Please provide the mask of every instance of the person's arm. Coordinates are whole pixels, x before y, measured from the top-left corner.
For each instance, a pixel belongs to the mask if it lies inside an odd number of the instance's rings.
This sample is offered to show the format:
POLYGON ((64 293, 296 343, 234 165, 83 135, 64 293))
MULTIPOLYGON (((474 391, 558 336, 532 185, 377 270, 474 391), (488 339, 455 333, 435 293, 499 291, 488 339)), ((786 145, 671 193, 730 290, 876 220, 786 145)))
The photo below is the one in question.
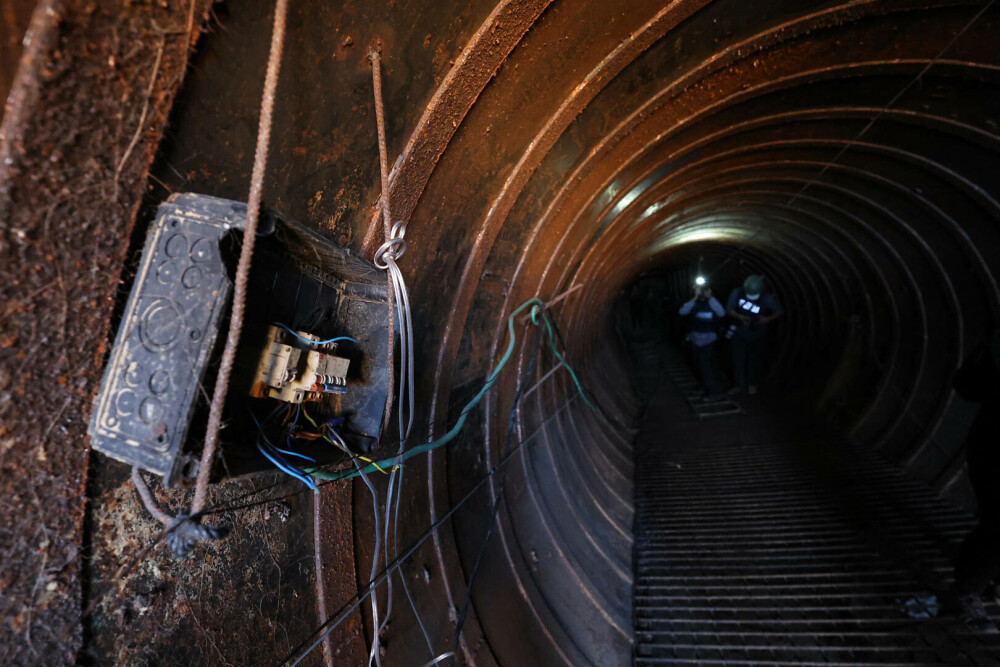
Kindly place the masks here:
POLYGON ((733 318, 744 324, 744 325, 749 324, 750 318, 739 311, 735 308, 735 305, 731 305, 728 310, 728 314, 733 318))
POLYGON ((730 294, 728 300, 727 299, 726 311, 731 317, 745 324, 750 320, 736 309, 738 299, 737 290, 733 290, 730 294))
POLYGON ((725 310, 722 305, 715 297, 711 297, 709 301, 709 306, 716 316, 721 317, 725 316, 725 310))
POLYGON ((694 307, 696 300, 697 299, 693 298, 691 300, 683 304, 679 310, 679 315, 688 315, 694 307))
POLYGON ((781 316, 784 312, 776 297, 772 295, 765 295, 765 299, 767 300, 767 306, 771 312, 766 316, 762 317, 760 321, 763 325, 776 319, 781 316))

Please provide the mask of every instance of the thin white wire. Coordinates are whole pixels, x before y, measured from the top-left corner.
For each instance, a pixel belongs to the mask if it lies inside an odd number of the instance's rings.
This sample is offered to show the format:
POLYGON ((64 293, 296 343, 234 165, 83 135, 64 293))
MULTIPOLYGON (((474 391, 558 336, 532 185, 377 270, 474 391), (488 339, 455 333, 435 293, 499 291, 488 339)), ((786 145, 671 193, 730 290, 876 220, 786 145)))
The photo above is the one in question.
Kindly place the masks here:
MULTIPOLYGON (((375 265, 387 271, 395 298, 397 327, 399 333, 400 373, 398 395, 398 419, 400 439, 396 463, 391 471, 386 502, 386 513, 384 525, 384 558, 387 568, 390 562, 389 547, 389 526, 393 526, 393 554, 398 556, 398 524, 403 472, 400 460, 413 425, 415 402, 415 374, 413 352, 412 315, 408 292, 404 278, 396 262, 406 250, 405 233, 405 222, 399 221, 392 226, 390 236, 375 254, 375 265)), ((390 618, 393 600, 392 576, 387 581, 387 597, 386 612, 381 625, 377 625, 376 641, 369 657, 369 667, 377 650, 378 637, 390 618)), ((416 609, 402 573, 399 578, 432 654, 433 649, 420 616, 416 609)))
MULTIPOLYGON (((398 567, 395 571, 399 576, 405 594, 424 638, 430 654, 434 655, 434 649, 427 630, 417 609, 410 592, 402 568, 398 567)), ((399 509, 400 503, 398 499, 402 493, 402 474, 400 474, 399 481, 397 488, 397 500, 395 507, 393 542, 393 558, 398 561, 398 531, 399 509)))
MULTIPOLYGON (((376 264, 385 268, 389 275, 395 298, 397 326, 400 338, 400 376, 398 394, 398 418, 400 438, 396 464, 391 471, 387 498, 384 542, 386 565, 389 566, 389 525, 393 525, 393 557, 398 557, 398 528, 404 469, 399 460, 405 450, 405 443, 412 429, 415 408, 415 371, 412 314, 408 292, 403 276, 395 260, 405 252, 405 224, 400 221, 393 226, 390 239, 382 247, 377 255, 382 262, 376 260, 376 264)), ((424 637, 431 655, 435 653, 431 641, 411 595, 402 570, 398 570, 399 576, 409 603, 424 637)), ((387 581, 387 606, 383 625, 388 622, 393 602, 392 576, 387 581)))
MULTIPOLYGON (((405 252, 405 223, 399 221, 392 227, 389 237, 375 253, 374 264, 387 271, 395 299, 397 327, 400 337, 400 376, 398 396, 398 413, 400 440, 396 463, 391 473, 386 497, 384 531, 384 563, 389 566, 389 526, 393 524, 394 554, 398 552, 398 510, 401 497, 402 471, 398 461, 405 449, 405 441, 412 428, 414 413, 414 370, 411 308, 404 278, 395 260, 405 252), (394 491, 396 496, 393 502, 394 491)), ((377 616, 377 607, 373 607, 373 624, 375 635, 368 663, 370 667, 373 661, 381 667, 378 651, 380 641, 379 637, 391 615, 393 587, 391 576, 387 581, 387 603, 385 617, 380 625, 377 616)), ((428 637, 403 579, 404 588, 425 637, 428 641, 429 650, 433 653, 428 637)), ((377 551, 373 562, 377 562, 378 555, 377 551)))
POLYGON ((454 652, 450 651, 438 656, 423 665, 423 667, 430 667, 446 659, 455 656, 454 652))
MULTIPOLYGON (((368 580, 373 581, 378 572, 379 554, 382 550, 381 539, 382 535, 380 514, 378 504, 378 494, 376 489, 353 452, 347 447, 346 443, 336 431, 332 431, 331 437, 335 444, 349 456, 357 469, 364 483, 368 488, 372 497, 376 539, 371 572, 368 580)), ((377 595, 373 594, 370 596, 373 626, 373 639, 371 652, 369 656, 369 666, 373 660, 381 667, 381 661, 378 653, 379 643, 378 636, 383 626, 379 626, 379 613, 377 599, 377 595)))
MULTIPOLYGON (((386 261, 396 290, 397 318, 400 324, 401 352, 401 374, 400 383, 402 392, 404 372, 406 380, 406 394, 408 398, 408 416, 405 429, 403 429, 403 400, 400 396, 399 420, 402 435, 398 456, 402 455, 413 424, 415 408, 415 360, 413 338, 412 313, 408 292, 402 274, 395 261, 405 250, 405 224, 401 220, 394 225, 392 232, 393 237, 397 237, 401 245, 386 261), (402 349, 405 340, 405 355, 402 349), (402 331, 405 325, 405 337, 402 331)), ((403 572, 400 567, 397 572, 405 594, 426 642, 430 654, 434 655, 434 649, 428 633, 411 595, 403 572)), ((398 559, 398 539, 399 507, 402 495, 403 473, 402 465, 397 463, 399 477, 396 486, 396 497, 393 521, 393 557, 398 559)), ((391 576, 389 582, 389 607, 391 610, 391 576)), ((388 552, 388 534, 384 543, 388 552)))
POLYGON ((414 416, 414 369, 412 323, 410 302, 404 278, 396 262, 404 253, 406 249, 405 234, 407 225, 402 221, 398 221, 392 227, 389 239, 375 252, 374 264, 388 272, 395 296, 396 314, 400 339, 400 357, 401 367, 398 400, 398 414, 400 434, 400 452, 403 452, 405 442, 412 428, 414 416))

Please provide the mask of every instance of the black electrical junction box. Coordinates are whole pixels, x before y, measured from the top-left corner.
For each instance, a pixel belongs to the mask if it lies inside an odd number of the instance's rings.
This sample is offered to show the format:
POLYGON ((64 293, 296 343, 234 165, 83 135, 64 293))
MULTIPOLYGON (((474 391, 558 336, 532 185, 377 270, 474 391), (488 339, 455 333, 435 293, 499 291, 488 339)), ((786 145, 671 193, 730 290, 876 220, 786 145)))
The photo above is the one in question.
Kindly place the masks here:
MULTIPOLYGON (((336 423, 338 431, 354 452, 370 451, 380 435, 387 393, 388 292, 385 274, 369 262, 295 222, 265 210, 260 219, 249 282, 244 323, 224 413, 224 427, 220 434, 222 461, 212 475, 238 475, 275 467, 260 452, 259 442, 291 433, 290 421, 305 412, 314 423, 336 423), (308 384, 305 391, 277 391, 259 382, 272 357, 282 357, 281 376, 272 381, 308 384), (322 374, 303 380, 302 373, 318 368, 322 374), (316 344, 332 337, 341 340, 325 345, 316 344)), ((246 204, 198 194, 175 194, 159 207, 147 237, 136 276, 94 406, 89 430, 92 447, 114 458, 163 476, 164 486, 179 484, 196 476, 211 394, 228 324, 233 278, 241 246, 246 204)), ((345 458, 342 453, 323 438, 296 440, 296 451, 320 464, 345 458)))

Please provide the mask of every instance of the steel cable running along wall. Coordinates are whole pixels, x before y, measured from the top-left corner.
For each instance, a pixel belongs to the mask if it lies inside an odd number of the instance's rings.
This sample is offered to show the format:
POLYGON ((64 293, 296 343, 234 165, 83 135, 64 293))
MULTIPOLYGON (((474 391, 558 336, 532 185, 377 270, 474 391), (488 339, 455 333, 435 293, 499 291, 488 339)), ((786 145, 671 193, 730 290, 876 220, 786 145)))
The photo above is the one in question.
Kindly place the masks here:
MULTIPOLYGON (((443 269, 461 280, 447 318, 428 325, 437 363, 436 397, 460 390, 465 373, 482 365, 482 341, 496 336, 490 313, 528 293, 553 294, 580 283, 584 285, 559 311, 567 339, 590 384, 613 406, 626 394, 608 325, 609 308, 620 288, 645 270, 685 270, 701 255, 719 283, 735 285, 750 271, 768 274, 789 309, 773 374, 790 390, 807 397, 853 437, 938 487, 962 496, 960 435, 969 410, 950 390, 950 378, 966 351, 996 324, 998 223, 993 171, 997 165, 995 10, 984 3, 757 3, 677 3, 644 10, 550 5, 479 97, 436 165, 410 221, 443 269)), ((531 573, 525 606, 546 610, 536 634, 553 638, 551 644, 532 647, 550 660, 603 659, 607 637, 573 625, 614 627, 616 572, 600 561, 629 536, 615 533, 616 511, 628 513, 628 473, 616 474, 614 449, 574 410, 547 441, 555 456, 524 461, 532 497, 508 506, 507 562, 492 575, 531 573), (537 539, 547 531, 552 545, 535 566, 537 539), (591 519, 578 530, 566 530, 566 517, 591 519)), ((502 637, 510 623, 488 600, 499 588, 483 590, 476 608, 486 639, 502 637)), ((558 381, 538 392, 539 411, 552 410, 567 390, 558 381)), ((488 642, 501 663, 524 658, 502 640, 488 642)), ((439 467, 453 480, 469 465, 455 454, 439 467)), ((462 561, 472 523, 458 525, 455 540, 462 561)))
MULTIPOLYGON (((398 155, 389 184, 394 216, 407 222, 405 278, 412 295, 418 397, 414 438, 439 438, 479 385, 504 346, 505 313, 534 295, 547 300, 575 288, 553 308, 571 362, 606 413, 626 424, 637 412, 626 359, 612 332, 611 313, 620 289, 647 270, 685 272, 699 256, 717 283, 737 283, 747 271, 766 273, 788 310, 772 375, 835 419, 855 438, 939 487, 960 494, 959 424, 966 410, 948 387, 963 354, 994 327, 1000 314, 998 192, 1000 56, 995 48, 999 10, 976 2, 678 0, 671 2, 530 1, 335 6, 316 0, 293 5, 266 191, 269 203, 356 250, 374 251, 378 164, 366 45, 381 40, 389 157, 398 155)), ((522 397, 519 409, 523 435, 542 425, 540 435, 511 462, 497 524, 476 578, 459 657, 473 664, 627 664, 630 648, 632 472, 631 434, 606 426, 577 401, 572 380, 558 371, 522 397)), ((246 192, 253 133, 239 131, 255 116, 270 2, 228 7, 220 29, 202 39, 153 174, 167 186, 238 199, 246 192)), ((533 343, 522 338, 511 364, 459 440, 409 467, 401 512, 400 543, 409 544, 502 457, 510 408, 533 343)), ((494 480, 403 567, 437 652, 450 650, 454 620, 498 491, 494 480)), ((324 527, 340 536, 323 561, 342 564, 331 576, 329 606, 367 580, 372 516, 363 488, 339 497, 324 527)), ((412 615, 399 600, 385 635, 384 664, 408 664, 429 651, 412 615)), ((219 635, 213 642, 223 652, 274 638, 219 635)), ((356 625, 333 640, 348 653, 366 640, 356 625)), ((121 641, 101 625, 91 632, 96 653, 121 641)), ((319 624, 304 621, 284 628, 293 646, 319 624)), ((228 608, 217 610, 220 626, 239 628, 243 618, 228 608)), ((179 624, 155 643, 198 634, 199 629, 179 624)), ((224 580, 232 566, 213 561, 209 581, 224 580)), ((301 545, 289 539, 286 563, 301 562, 301 545)), ((538 362, 536 380, 550 368, 538 362)))

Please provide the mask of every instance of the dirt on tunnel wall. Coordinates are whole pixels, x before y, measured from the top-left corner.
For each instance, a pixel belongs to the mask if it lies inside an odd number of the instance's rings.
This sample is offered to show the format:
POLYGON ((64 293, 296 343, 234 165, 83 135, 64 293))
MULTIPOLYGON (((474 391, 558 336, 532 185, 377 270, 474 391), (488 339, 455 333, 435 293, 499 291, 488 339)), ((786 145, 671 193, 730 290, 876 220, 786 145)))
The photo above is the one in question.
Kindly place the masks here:
MULTIPOLYGON (((369 47, 382 49, 393 218, 407 221, 407 251, 400 263, 413 297, 418 367, 417 439, 440 437, 479 387, 506 344, 505 314, 533 295, 550 301, 565 351, 608 420, 595 417, 551 356, 540 355, 525 402, 513 411, 519 376, 529 368, 534 330, 521 320, 512 363, 455 444, 408 465, 399 542, 408 545, 469 492, 503 456, 509 425, 525 446, 510 463, 504 500, 474 586, 458 657, 474 664, 625 664, 631 642, 631 419, 637 405, 609 317, 623 285, 648 272, 687 277, 699 256, 719 284, 736 285, 747 271, 766 273, 789 310, 779 329, 774 388, 797 392, 853 436, 927 482, 962 495, 962 423, 969 411, 950 391, 950 378, 966 350, 997 324, 1000 191, 992 178, 998 163, 996 10, 980 2, 637 1, 624 6, 595 0, 348 3, 293 2, 265 192, 266 203, 368 258, 382 241, 377 209, 380 191, 369 47)), ((267 0, 109 3, 47 0, 38 5, 0 130, 0 484, 7 522, 0 522, 1 659, 8 663, 273 664, 294 653, 317 629, 312 497, 278 474, 227 481, 212 490, 232 536, 177 562, 158 543, 156 525, 138 503, 124 466, 88 450, 86 425, 116 321, 152 211, 172 192, 198 192, 242 201, 247 196, 273 6, 267 0)), ((500 487, 493 479, 402 565, 428 638, 398 588, 383 648, 387 664, 421 664, 452 647, 455 624, 500 487)), ((319 499, 327 600, 333 614, 368 581, 374 525, 368 489, 355 484, 325 487, 319 499)), ((331 636, 338 661, 364 662, 373 632, 363 604, 331 636)), ((187 505, 184 489, 156 491, 171 513, 187 505)), ((25 14, 4 9, 4 39, 25 14)))

